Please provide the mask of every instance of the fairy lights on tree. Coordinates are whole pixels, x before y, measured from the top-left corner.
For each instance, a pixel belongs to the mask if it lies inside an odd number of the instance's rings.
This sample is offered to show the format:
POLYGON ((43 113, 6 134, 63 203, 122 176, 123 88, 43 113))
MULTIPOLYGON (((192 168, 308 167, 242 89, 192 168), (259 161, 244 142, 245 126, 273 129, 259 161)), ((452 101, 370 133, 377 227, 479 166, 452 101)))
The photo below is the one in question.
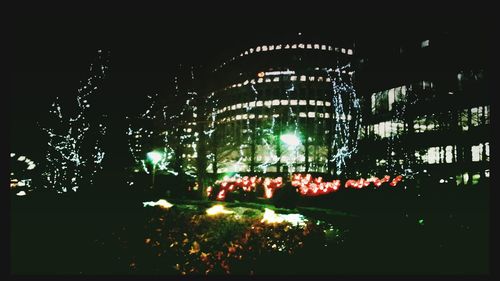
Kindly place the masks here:
POLYGON ((358 137, 356 134, 361 123, 360 106, 359 99, 354 88, 352 80, 352 72, 348 73, 351 64, 334 69, 324 69, 331 81, 333 95, 332 102, 332 106, 334 110, 334 135, 332 143, 333 152, 330 161, 334 163, 336 174, 339 175, 346 172, 346 160, 351 158, 357 150, 358 137))
POLYGON ((159 109, 159 103, 157 102, 158 94, 147 95, 148 105, 145 111, 134 117, 126 117, 130 120, 128 126, 126 134, 128 137, 128 143, 129 151, 133 158, 136 166, 139 166, 145 173, 149 174, 151 169, 147 163, 146 154, 150 151, 154 149, 161 151, 163 156, 155 165, 155 169, 166 173, 177 174, 171 166, 174 156, 174 151, 169 142, 169 131, 165 129, 169 117, 166 105, 159 109), (161 113, 161 124, 157 123, 159 113, 161 113))
POLYGON ((109 53, 99 50, 96 63, 90 65, 90 76, 86 81, 81 81, 75 99, 69 102, 64 102, 58 97, 51 105, 50 112, 52 119, 48 126, 41 129, 47 133, 48 139, 48 147, 45 160, 45 166, 42 174, 45 188, 52 188, 61 193, 71 190, 76 192, 79 187, 92 185, 95 176, 102 168, 102 162, 105 156, 102 146, 102 137, 106 134, 105 115, 91 111, 91 101, 96 96, 105 77, 109 61, 108 57, 109 53))

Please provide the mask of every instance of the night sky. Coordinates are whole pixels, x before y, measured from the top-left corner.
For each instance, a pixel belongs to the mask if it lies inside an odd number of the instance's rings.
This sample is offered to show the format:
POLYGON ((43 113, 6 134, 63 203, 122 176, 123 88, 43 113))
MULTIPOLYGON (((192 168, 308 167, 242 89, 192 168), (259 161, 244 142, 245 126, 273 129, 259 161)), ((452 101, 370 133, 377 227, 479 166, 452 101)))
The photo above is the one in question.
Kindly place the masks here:
POLYGON ((156 11, 153 7, 123 14, 112 8, 112 15, 96 6, 94 15, 77 9, 74 14, 58 13, 50 7, 44 6, 50 13, 38 13, 37 7, 22 12, 14 20, 13 69, 11 77, 12 90, 9 101, 10 151, 25 151, 35 158, 42 157, 45 149, 44 135, 37 127, 36 122, 42 122, 47 117, 50 104, 56 96, 75 95, 80 81, 88 78, 88 66, 96 56, 97 49, 107 50, 111 52, 107 83, 102 92, 102 101, 117 118, 137 111, 137 105, 148 94, 170 95, 173 91, 173 71, 179 64, 214 65, 226 54, 235 54, 254 42, 264 42, 269 39, 288 38, 300 32, 306 36, 329 39, 334 42, 340 40, 362 40, 376 44, 384 40, 401 38, 428 31, 439 32, 443 30, 466 28, 479 25, 477 21, 463 20, 456 14, 454 20, 442 21, 440 11, 436 11, 424 21, 418 12, 411 15, 402 12, 399 17, 387 12, 375 15, 369 12, 369 8, 358 11, 354 7, 333 9, 315 7, 293 8, 277 5, 265 9, 263 2, 259 6, 246 10, 217 6, 201 7, 195 11, 190 6, 179 10, 170 6, 156 11))

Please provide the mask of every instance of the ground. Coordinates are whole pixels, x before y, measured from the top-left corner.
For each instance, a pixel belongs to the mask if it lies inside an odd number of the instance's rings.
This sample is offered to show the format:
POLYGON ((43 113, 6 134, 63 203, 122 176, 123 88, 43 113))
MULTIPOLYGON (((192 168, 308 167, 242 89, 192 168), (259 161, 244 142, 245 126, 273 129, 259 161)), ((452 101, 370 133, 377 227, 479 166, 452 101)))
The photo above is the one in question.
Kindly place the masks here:
POLYGON ((72 196, 55 199, 52 194, 11 198, 11 266, 13 274, 254 274, 478 274, 489 272, 489 211, 486 192, 479 190, 437 192, 375 193, 355 193, 335 194, 336 197, 309 200, 301 202, 299 207, 290 209, 276 208, 271 203, 230 202, 226 203, 166 198, 174 206, 168 209, 157 207, 143 206, 141 198, 132 194, 128 196, 105 195, 97 196, 72 196), (269 224, 262 221, 266 207, 278 214, 301 214, 307 221, 302 226, 283 223, 269 224), (208 216, 206 210, 217 203, 235 213, 208 216))

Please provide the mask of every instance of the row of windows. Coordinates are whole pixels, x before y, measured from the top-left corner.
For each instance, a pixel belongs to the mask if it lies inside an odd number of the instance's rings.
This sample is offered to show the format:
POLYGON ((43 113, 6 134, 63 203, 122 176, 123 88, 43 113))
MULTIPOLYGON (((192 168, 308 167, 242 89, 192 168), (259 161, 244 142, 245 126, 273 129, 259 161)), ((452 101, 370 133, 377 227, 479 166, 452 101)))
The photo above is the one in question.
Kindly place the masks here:
POLYGON ((394 102, 398 102, 403 101, 406 95, 407 89, 407 85, 402 86, 383 91, 372 94, 371 99, 371 110, 373 114, 384 112, 391 111, 393 106, 394 102))
MULTIPOLYGON (((447 130, 451 128, 452 112, 450 111, 442 114, 437 114, 423 115, 416 118, 413 123, 414 133, 422 133, 428 131, 447 130)), ((475 108, 460 110, 458 124, 463 131, 467 131, 469 128, 469 124, 474 127, 490 123, 490 111, 489 106, 480 106, 475 108)), ((377 124, 368 125, 368 134, 378 136, 381 138, 387 138, 401 134, 404 130, 404 123, 391 120, 387 121, 384 121, 377 124)))
POLYGON ((372 114, 382 113, 391 111, 395 102, 400 102, 404 101, 408 91, 413 87, 420 89, 424 91, 428 91, 434 88, 433 82, 429 81, 421 81, 412 85, 405 85, 374 93, 371 96, 371 108, 372 114))
MULTIPOLYGON (((280 114, 274 114, 270 115, 264 114, 240 114, 233 116, 229 117, 225 117, 219 120, 217 123, 222 123, 230 121, 238 120, 257 119, 265 119, 273 117, 276 118, 280 117, 280 114)), ((329 113, 314 112, 300 112, 299 115, 300 118, 322 118, 327 119, 331 118, 329 113)), ((344 114, 339 118, 342 120, 351 120, 353 116, 344 114)))
MULTIPOLYGON (((338 52, 349 55, 353 55, 354 53, 353 49, 347 48, 333 47, 329 45, 319 44, 309 44, 299 43, 297 44, 286 44, 268 45, 264 45, 253 48, 246 50, 238 55, 241 57, 255 53, 271 51, 275 50, 288 49, 310 49, 328 51, 333 51, 338 52)), ((216 71, 224 66, 231 61, 235 61, 236 57, 232 57, 228 62, 224 62, 217 68, 213 71, 216 71)))
POLYGON ((310 81, 311 82, 331 82, 331 79, 328 77, 317 76, 313 76, 299 75, 301 76, 294 75, 288 76, 286 75, 281 77, 277 76, 270 78, 271 77, 266 78, 262 78, 247 80, 241 83, 234 84, 230 86, 225 87, 224 90, 226 90, 230 88, 238 88, 249 84, 263 83, 267 83, 283 81, 296 81, 298 80, 302 82, 310 81))
POLYGON ((463 109, 460 113, 459 126, 466 132, 469 128, 469 123, 471 127, 479 126, 485 124, 490 124, 490 109, 489 105, 487 106, 482 106, 476 107, 469 109, 463 109))
POLYGON ((398 135, 402 133, 404 129, 404 123, 402 122, 386 121, 377 124, 371 125, 369 125, 369 134, 377 136, 381 138, 389 138, 389 137, 398 135))
POLYGON ((308 104, 314 106, 327 106, 327 107, 331 106, 331 102, 327 101, 313 100, 294 100, 296 99, 290 100, 281 100, 275 99, 277 100, 256 101, 244 103, 240 103, 233 105, 225 107, 216 111, 218 114, 223 113, 227 111, 240 109, 242 108, 247 109, 257 107, 267 107, 269 108, 273 106, 277 106, 300 105, 306 105, 308 104))
POLYGON ((425 150, 420 152, 415 152, 415 156, 417 160, 421 160, 423 163, 432 164, 447 163, 451 163, 456 162, 457 157, 456 154, 456 146, 450 145, 446 146, 430 147, 425 150))

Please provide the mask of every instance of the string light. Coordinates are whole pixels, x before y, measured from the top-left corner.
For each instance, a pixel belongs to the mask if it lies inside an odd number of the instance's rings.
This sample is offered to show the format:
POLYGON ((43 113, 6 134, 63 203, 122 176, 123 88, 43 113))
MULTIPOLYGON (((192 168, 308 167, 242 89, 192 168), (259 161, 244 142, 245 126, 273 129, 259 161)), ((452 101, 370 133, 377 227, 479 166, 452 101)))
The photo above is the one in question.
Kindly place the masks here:
POLYGON ((74 116, 63 110, 58 97, 51 105, 50 114, 55 118, 50 127, 42 128, 48 136, 49 140, 45 160, 45 166, 43 171, 44 183, 44 188, 53 188, 60 193, 70 190, 76 191, 81 186, 92 185, 94 177, 98 171, 102 170, 102 165, 105 155, 101 142, 103 137, 106 133, 106 127, 103 119, 104 115, 98 120, 89 118, 90 105, 89 100, 95 96, 100 84, 105 77, 109 62, 108 58, 109 52, 104 53, 99 49, 97 57, 97 67, 91 64, 89 70, 91 75, 86 81, 81 83, 76 96, 77 110, 74 116))

